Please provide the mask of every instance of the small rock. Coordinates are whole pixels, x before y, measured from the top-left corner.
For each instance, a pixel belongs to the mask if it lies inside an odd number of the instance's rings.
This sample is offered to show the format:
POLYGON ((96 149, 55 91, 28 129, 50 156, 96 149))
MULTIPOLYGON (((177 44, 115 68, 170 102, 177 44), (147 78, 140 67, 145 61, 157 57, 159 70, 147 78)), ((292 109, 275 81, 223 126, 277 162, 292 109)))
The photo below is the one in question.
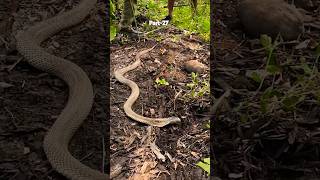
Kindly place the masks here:
POLYGON ((208 67, 204 64, 203 64, 196 60, 192 60, 185 62, 184 67, 186 70, 186 71, 190 72, 201 73, 207 69, 208 67))
POLYGON ((299 12, 294 6, 289 4, 282 0, 245 0, 240 3, 238 8, 239 16, 242 23, 245 29, 249 35, 257 37, 262 34, 266 34, 274 38, 280 33, 284 39, 289 40, 296 39, 303 31, 303 20, 304 15, 299 12))
POLYGON ((151 115, 154 115, 155 113, 155 111, 152 107, 150 110, 151 115))
POLYGON ((28 147, 24 147, 24 151, 23 154, 27 154, 30 153, 30 148, 28 147))

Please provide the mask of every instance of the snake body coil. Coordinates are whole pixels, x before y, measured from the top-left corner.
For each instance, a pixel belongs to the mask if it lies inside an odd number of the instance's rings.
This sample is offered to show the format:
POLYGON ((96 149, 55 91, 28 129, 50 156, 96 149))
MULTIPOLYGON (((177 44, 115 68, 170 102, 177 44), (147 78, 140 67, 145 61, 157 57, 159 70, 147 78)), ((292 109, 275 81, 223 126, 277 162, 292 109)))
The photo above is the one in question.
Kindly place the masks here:
POLYGON ((69 96, 67 104, 49 131, 44 140, 44 149, 48 159, 52 165, 56 170, 70 179, 79 180, 107 180, 109 176, 86 166, 72 156, 67 148, 72 137, 89 113, 93 102, 93 91, 91 82, 84 71, 80 67, 73 63, 64 59, 52 55, 44 51, 44 49, 40 47, 40 43, 54 34, 66 28, 77 24, 83 20, 89 13, 96 3, 96 0, 83 0, 78 6, 71 10, 63 13, 50 19, 41 22, 31 27, 25 31, 18 33, 16 37, 17 43, 17 50, 25 57, 29 64, 40 70, 56 75, 67 83, 69 88, 69 96))
POLYGON ((147 124, 153 126, 161 127, 165 126, 169 124, 173 124, 180 123, 181 121, 178 117, 158 118, 150 118, 142 116, 136 113, 132 110, 132 106, 137 99, 139 95, 139 89, 138 85, 134 82, 128 79, 123 76, 126 72, 130 71, 138 67, 141 63, 140 57, 144 54, 145 54, 152 50, 154 47, 147 49, 140 52, 135 57, 136 61, 132 64, 124 68, 117 70, 116 70, 114 74, 116 79, 122 83, 127 85, 131 88, 132 92, 127 100, 124 105, 124 110, 127 115, 128 116, 133 119, 139 122, 147 124))

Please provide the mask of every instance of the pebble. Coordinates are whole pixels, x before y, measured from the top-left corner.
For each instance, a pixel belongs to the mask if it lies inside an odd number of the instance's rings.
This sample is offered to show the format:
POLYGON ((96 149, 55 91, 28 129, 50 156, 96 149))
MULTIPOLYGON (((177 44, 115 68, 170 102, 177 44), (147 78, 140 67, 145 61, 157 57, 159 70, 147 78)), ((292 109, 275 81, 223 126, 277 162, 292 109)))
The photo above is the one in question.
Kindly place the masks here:
POLYGON ((186 62, 185 62, 184 66, 185 70, 191 73, 191 72, 200 73, 204 72, 204 71, 209 68, 204 64, 202 63, 197 60, 190 60, 186 62))
POLYGON ((252 36, 258 37, 262 34, 266 34, 274 38, 280 33, 282 37, 286 40, 292 40, 297 38, 303 31, 303 16, 298 9, 282 0, 245 0, 240 3, 238 8, 239 16, 242 23, 247 33, 252 36))
POLYGON ((155 115, 155 109, 151 108, 150 111, 151 115, 155 115))

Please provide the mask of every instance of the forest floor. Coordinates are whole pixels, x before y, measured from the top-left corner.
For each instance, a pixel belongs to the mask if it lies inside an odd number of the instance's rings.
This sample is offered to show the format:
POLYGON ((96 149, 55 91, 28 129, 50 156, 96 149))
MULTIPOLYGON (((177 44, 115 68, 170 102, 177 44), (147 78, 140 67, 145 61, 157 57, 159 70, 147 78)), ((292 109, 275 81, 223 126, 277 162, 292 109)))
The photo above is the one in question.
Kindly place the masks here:
MULTIPOLYGON (((218 98, 225 95, 220 107, 217 111, 211 126, 213 130, 211 146, 213 151, 214 165, 215 170, 212 174, 223 179, 252 179, 256 180, 275 179, 319 179, 320 175, 319 133, 320 121, 319 92, 319 65, 318 61, 320 52, 316 49, 320 40, 319 22, 310 23, 306 28, 306 33, 297 40, 288 42, 280 41, 273 52, 273 63, 266 72, 265 69, 268 55, 258 39, 246 37, 237 14, 236 8, 239 2, 238 0, 214 2, 213 15, 215 24, 212 32, 214 37, 211 41, 213 45, 212 60, 213 64, 212 69, 214 76, 213 95, 218 98), (264 83, 260 82, 265 75, 264 83)), ((313 11, 309 10, 309 14, 319 21, 319 8, 313 11)))
MULTIPOLYGON (((209 179, 204 171, 194 164, 209 156, 209 130, 206 126, 209 121, 208 115, 209 103, 209 91, 202 96, 195 98, 191 97, 191 91, 186 85, 192 82, 191 74, 185 71, 184 67, 184 63, 189 60, 196 60, 209 66, 209 45, 201 41, 197 36, 191 35, 184 35, 183 31, 179 30, 171 25, 154 32, 153 38, 145 37, 137 40, 125 42, 117 41, 111 44, 111 92, 111 132, 110 136, 111 142, 111 170, 119 165, 124 169, 116 179, 209 179), (136 53, 156 45, 156 47, 142 58, 142 65, 131 72, 127 73, 126 76, 137 83, 140 89, 140 95, 133 107, 133 111, 148 117, 163 117, 176 116, 181 118, 181 124, 165 126, 161 128, 153 127, 137 122, 127 117, 123 110, 123 104, 129 96, 131 92, 129 87, 118 82, 113 75, 114 70, 127 66, 135 61, 135 57, 136 53), (168 85, 156 84, 156 78, 165 79, 168 85), (155 154, 159 152, 160 156, 155 154)), ((197 86, 202 86, 205 82, 209 84, 209 69, 196 78, 198 82, 197 86)), ((197 88, 196 93, 200 90, 197 88)))

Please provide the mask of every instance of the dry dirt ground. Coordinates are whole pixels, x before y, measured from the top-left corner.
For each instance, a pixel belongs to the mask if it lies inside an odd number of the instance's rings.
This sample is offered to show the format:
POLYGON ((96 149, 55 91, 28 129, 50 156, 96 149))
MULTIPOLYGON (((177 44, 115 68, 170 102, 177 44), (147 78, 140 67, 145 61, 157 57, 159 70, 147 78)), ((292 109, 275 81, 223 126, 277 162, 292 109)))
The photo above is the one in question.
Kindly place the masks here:
MULTIPOLYGON (((227 89, 233 89, 230 95, 222 105, 211 126, 213 131, 211 144, 214 161, 215 172, 211 173, 223 179, 315 179, 320 179, 319 137, 320 117, 320 110, 316 95, 312 92, 318 91, 319 83, 319 75, 309 79, 306 86, 298 85, 297 80, 310 76, 298 67, 320 67, 316 61, 315 48, 320 41, 319 19, 319 9, 307 10, 315 19, 311 26, 306 26, 306 33, 296 41, 282 42, 276 49, 274 53, 277 63, 281 65, 281 72, 273 76, 268 76, 258 94, 254 95, 260 84, 245 75, 249 70, 264 69, 266 64, 266 53, 262 47, 259 40, 247 37, 239 21, 236 10, 239 0, 230 1, 215 1, 213 7, 214 25, 212 42, 214 46, 212 54, 214 89, 213 93, 216 98, 220 97, 227 89), (266 113, 262 113, 260 104, 263 92, 271 86, 278 90, 282 95, 297 92, 304 88, 306 93, 303 100, 298 103, 293 111, 285 111, 282 104, 274 97, 264 98, 270 105, 266 113)), ((295 97, 302 97, 299 93, 295 97)))
MULTIPOLYGON (((39 71, 27 64, 15 49, 14 35, 17 31, 34 23, 53 16, 59 12, 67 10, 75 6, 77 2, 72 0, 64 1, 42 1, 28 0, 14 1, 6 0, 0 2, 0 59, 0 138, 0 179, 22 180, 33 179, 66 179, 52 169, 44 153, 42 145, 44 136, 66 104, 68 93, 68 89, 65 83, 61 80, 44 72, 39 71)), ((106 172, 109 168, 107 161, 108 154, 103 153, 103 143, 108 149, 108 129, 109 125, 108 114, 108 96, 107 92, 108 82, 108 50, 106 46, 108 41, 105 36, 106 29, 104 25, 106 18, 104 1, 100 1, 87 19, 79 25, 65 30, 50 38, 42 45, 47 51, 57 56, 65 58, 76 63, 87 73, 93 84, 95 96, 95 100, 90 114, 83 125, 76 133, 71 143, 70 150, 75 157, 90 167, 106 172)))
MULTIPOLYGON (((141 93, 133 108, 138 113, 150 117, 162 117, 177 116, 182 119, 182 123, 177 125, 171 125, 160 128, 148 126, 132 120, 126 116, 123 110, 123 105, 131 91, 129 87, 116 81, 111 71, 111 98, 110 104, 111 112, 111 128, 110 132, 111 146, 111 169, 119 166, 123 168, 120 174, 116 179, 196 179, 209 179, 205 172, 195 165, 202 158, 208 157, 209 153, 209 129, 204 127, 208 122, 207 114, 209 105, 209 99, 207 95, 194 99, 187 97, 190 93, 186 84, 191 82, 191 75, 184 70, 183 66, 186 61, 196 59, 209 66, 209 46, 195 37, 188 36, 184 36, 182 32, 173 27, 169 27, 155 32, 156 36, 161 40, 155 42, 154 38, 142 38, 133 42, 115 43, 111 44, 111 70, 113 70, 124 67, 134 62, 135 55, 142 50, 157 45, 152 51, 142 57, 142 65, 136 69, 126 74, 126 77, 136 82, 140 88, 141 93), (158 78, 165 78, 169 85, 157 87, 155 81, 158 78)), ((199 75, 199 81, 209 80, 208 71, 199 75)))

